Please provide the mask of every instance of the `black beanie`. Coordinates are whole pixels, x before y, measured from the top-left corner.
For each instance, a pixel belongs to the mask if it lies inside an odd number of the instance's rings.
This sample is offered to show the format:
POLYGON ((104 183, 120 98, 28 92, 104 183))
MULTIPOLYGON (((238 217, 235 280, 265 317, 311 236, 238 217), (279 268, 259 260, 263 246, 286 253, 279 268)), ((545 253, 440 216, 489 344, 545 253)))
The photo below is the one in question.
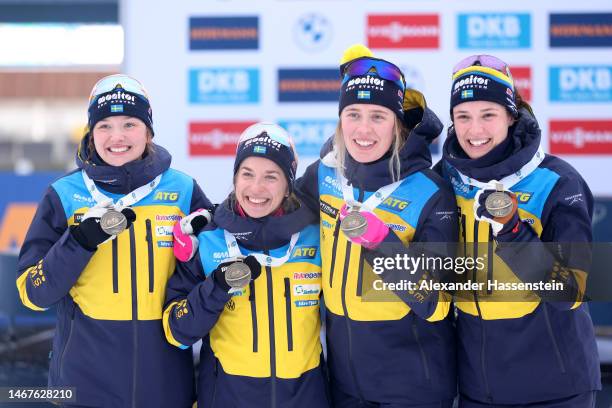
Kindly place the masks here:
POLYGON ((392 81, 381 78, 375 72, 371 72, 365 75, 351 77, 342 84, 340 92, 339 111, 339 116, 345 107, 352 104, 371 104, 383 106, 393 111, 402 122, 404 121, 403 99, 404 94, 400 87, 392 81))
POLYGON ((108 92, 103 93, 92 98, 88 111, 88 126, 91 131, 97 122, 107 117, 124 115, 138 118, 143 121, 154 135, 153 127, 152 112, 148 99, 143 95, 127 91, 119 86, 108 92))
POLYGON ((271 160, 279 166, 285 175, 288 183, 289 191, 293 190, 297 167, 297 159, 293 149, 293 144, 289 135, 282 127, 272 123, 257 123, 248 127, 241 135, 238 143, 234 165, 234 175, 236 174, 242 161, 251 156, 262 157, 271 160))
POLYGON ((508 75, 491 68, 478 65, 474 65, 459 71, 453 75, 453 82, 451 90, 450 106, 451 118, 453 117, 452 112, 455 106, 465 102, 478 101, 486 101, 498 103, 506 108, 513 118, 518 117, 518 110, 516 104, 513 80, 508 71, 508 75))

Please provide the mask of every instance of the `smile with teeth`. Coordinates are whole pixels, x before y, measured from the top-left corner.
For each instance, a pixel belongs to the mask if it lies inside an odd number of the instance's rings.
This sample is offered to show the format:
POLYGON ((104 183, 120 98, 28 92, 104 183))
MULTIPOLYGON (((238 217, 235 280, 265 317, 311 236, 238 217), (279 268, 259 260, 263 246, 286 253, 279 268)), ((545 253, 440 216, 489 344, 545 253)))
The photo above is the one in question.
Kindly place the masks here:
POLYGON ((367 147, 371 146, 375 144, 375 141, 370 140, 366 140, 354 139, 354 142, 360 146, 363 147, 367 147))
POLYGON ((475 140, 473 139, 468 141, 472 146, 477 147, 481 146, 487 143, 492 140, 489 138, 485 139, 481 139, 475 140))
POLYGON ((251 203, 253 204, 260 205, 265 203, 270 200, 263 198, 258 198, 247 196, 247 200, 251 203))
POLYGON ((108 150, 113 153, 122 153, 127 151, 131 148, 128 146, 112 146, 114 147, 109 147, 108 150))

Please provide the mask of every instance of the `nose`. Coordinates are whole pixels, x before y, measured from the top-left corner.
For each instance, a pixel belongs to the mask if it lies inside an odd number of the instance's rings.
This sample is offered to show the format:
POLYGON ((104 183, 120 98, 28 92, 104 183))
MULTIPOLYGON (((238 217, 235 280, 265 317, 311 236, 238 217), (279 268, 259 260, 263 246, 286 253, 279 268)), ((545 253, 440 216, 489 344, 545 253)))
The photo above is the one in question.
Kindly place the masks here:
POLYGON ((470 132, 472 135, 480 135, 484 133, 484 124, 482 120, 478 118, 474 119, 471 123, 470 132))

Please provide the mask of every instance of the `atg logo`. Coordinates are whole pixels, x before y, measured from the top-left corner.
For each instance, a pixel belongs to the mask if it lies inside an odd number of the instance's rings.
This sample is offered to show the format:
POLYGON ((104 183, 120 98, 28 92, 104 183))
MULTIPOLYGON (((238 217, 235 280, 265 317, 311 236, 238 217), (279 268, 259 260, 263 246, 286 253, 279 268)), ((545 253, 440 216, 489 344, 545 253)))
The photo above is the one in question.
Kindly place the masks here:
POLYGON ((391 212, 399 213, 406 209, 410 203, 409 201, 403 200, 398 199, 393 197, 387 197, 380 205, 380 207, 389 210, 393 211, 391 212))
POLYGON ((591 155, 600 154, 612 154, 612 120, 551 120, 549 126, 549 134, 550 152, 553 154, 561 154, 574 155, 587 154, 591 155))
POLYGON ((337 102, 339 97, 340 82, 338 68, 325 68, 323 69, 279 69, 278 74, 278 102, 337 102))
POLYGON ((531 67, 527 66, 522 66, 518 67, 510 67, 515 87, 525 101, 531 102, 532 98, 532 80, 531 67))
POLYGON ((178 201, 179 197, 179 192, 175 191, 160 191, 156 192, 153 199, 154 201, 169 202, 174 202, 178 201))
POLYGON ((296 42, 303 50, 316 52, 323 50, 330 44, 332 36, 332 26, 328 19, 323 15, 311 13, 300 17, 295 26, 294 31, 294 37, 296 42))
POLYGON ((234 156, 237 142, 242 131, 257 121, 247 121, 245 122, 193 122, 189 124, 189 156, 234 156))
POLYGON ((190 50, 258 49, 259 45, 259 24, 258 17, 254 16, 249 16, 241 17, 234 16, 230 17, 191 17, 189 20, 189 44, 190 50))
POLYGON ((549 38, 550 47, 608 47, 612 46, 612 13, 580 13, 576 14, 550 14, 549 30, 550 36, 549 38))
POLYGON ((428 49, 437 49, 439 46, 440 29, 439 24, 439 16, 436 14, 426 14, 424 15, 368 15, 367 20, 367 40, 369 48, 388 49, 407 49, 411 48, 428 49))
POLYGON ((531 45, 531 18, 529 14, 511 13, 497 13, 493 14, 458 14, 458 48, 491 48, 495 49, 506 48, 529 48, 531 45))
POLYGON ((247 103, 257 103, 259 100, 259 71, 254 68, 203 68, 201 69, 190 69, 189 74, 189 102, 195 104, 224 104, 247 103))
POLYGON ((612 66, 554 66, 550 68, 549 80, 550 100, 557 102, 607 102, 612 101, 612 66))
POLYGON ((292 258, 293 260, 310 259, 314 259, 317 253, 317 247, 309 247, 301 246, 303 247, 298 247, 293 251, 292 258))
POLYGON ((337 124, 337 119, 323 120, 311 119, 313 120, 303 120, 305 119, 295 120, 288 119, 279 121, 280 126, 286 129, 288 133, 292 135, 298 154, 298 156, 319 156, 319 152, 324 142, 330 137, 334 135, 337 124))

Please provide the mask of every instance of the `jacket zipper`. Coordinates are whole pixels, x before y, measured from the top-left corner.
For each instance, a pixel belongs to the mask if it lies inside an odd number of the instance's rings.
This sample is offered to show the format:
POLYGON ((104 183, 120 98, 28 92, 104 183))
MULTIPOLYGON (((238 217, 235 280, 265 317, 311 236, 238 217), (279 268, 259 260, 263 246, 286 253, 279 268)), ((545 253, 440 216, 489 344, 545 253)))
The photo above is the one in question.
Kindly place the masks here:
MULTIPOLYGON (((273 289, 274 291, 272 276, 272 270, 270 266, 265 266, 266 271, 268 302, 269 327, 270 349, 271 379, 271 407, 276 408, 276 346, 275 341, 274 318, 274 302, 273 289)), ((269 251, 267 250, 263 252, 267 255, 269 255, 269 251)))
POLYGON ((332 250, 332 257, 330 265, 330 270, 329 283, 330 289, 332 286, 333 278, 334 274, 336 257, 338 238, 339 240, 338 233, 339 235, 340 222, 338 217, 332 237, 333 241, 332 250))
POLYGON ((425 352, 419 339, 418 330, 416 325, 413 321, 412 326, 412 332, 420 352, 424 370, 425 376, 425 377, 429 382, 430 378, 430 374, 429 367, 425 352))
POLYGON ((65 353, 69 346, 72 337, 75 314, 76 308, 77 306, 73 303, 71 306, 70 317, 70 321, 68 330, 69 330, 67 339, 61 352, 60 357, 58 363, 58 380, 62 378, 63 376, 64 361, 64 357, 65 353))
POLYGON ((112 271, 113 289, 113 293, 118 293, 118 241, 117 243, 118 238, 116 238, 112 240, 112 271))
MULTIPOLYGON (((474 293, 474 299, 478 314, 481 326, 481 339, 482 343, 481 350, 481 366, 483 381, 485 388, 486 396, 488 401, 492 401, 491 393, 490 392, 486 370, 485 358, 486 356, 486 333, 478 298, 478 293, 475 289, 474 293)), ((478 237, 479 221, 474 219, 473 241, 474 259, 478 258, 478 237)), ((473 282, 477 282, 477 270, 474 266, 472 269, 473 282)))
POLYGON ((249 300, 251 307, 252 326, 253 334, 253 351, 254 353, 258 352, 258 336, 257 315, 255 297, 255 282, 252 280, 249 284, 249 300))
POLYGON ((149 279, 149 293, 153 293, 154 289, 154 262, 153 241, 151 223, 151 219, 146 219, 145 223, 146 225, 146 238, 148 249, 148 257, 149 279))
POLYGON ((347 345, 348 361, 355 388, 362 405, 365 401, 357 380, 356 370, 355 369, 352 358, 352 334, 349 315, 346 303, 346 285, 349 265, 350 263, 350 254, 352 243, 348 241, 344 261, 345 261, 342 279, 341 296, 342 305, 344 314, 347 332, 347 345))
POLYGON ((547 307, 545 303, 541 303, 542 308, 543 310, 547 328, 548 333, 552 343, 558 361, 559 367, 562 373, 566 373, 565 365, 563 361, 561 353, 556 340, 553 334, 552 326, 550 320, 547 307))
POLYGON ((490 284, 489 286, 489 282, 492 282, 493 278, 493 269, 494 261, 493 263, 494 258, 493 253, 493 235, 491 226, 489 224, 489 240, 487 246, 487 254, 488 258, 487 263, 487 294, 490 295, 492 294, 492 289, 490 284))
POLYGON ((131 280, 132 298, 132 316, 133 338, 133 349, 132 386, 132 407, 135 408, 137 400, 137 376, 138 354, 138 323, 137 282, 136 259, 136 242, 135 238, 134 225, 132 224, 129 229, 130 241, 131 280))
POLYGON ((290 278, 284 278, 285 298, 286 311, 287 331, 288 347, 288 351, 293 351, 292 321, 291 300, 291 293, 290 278))

